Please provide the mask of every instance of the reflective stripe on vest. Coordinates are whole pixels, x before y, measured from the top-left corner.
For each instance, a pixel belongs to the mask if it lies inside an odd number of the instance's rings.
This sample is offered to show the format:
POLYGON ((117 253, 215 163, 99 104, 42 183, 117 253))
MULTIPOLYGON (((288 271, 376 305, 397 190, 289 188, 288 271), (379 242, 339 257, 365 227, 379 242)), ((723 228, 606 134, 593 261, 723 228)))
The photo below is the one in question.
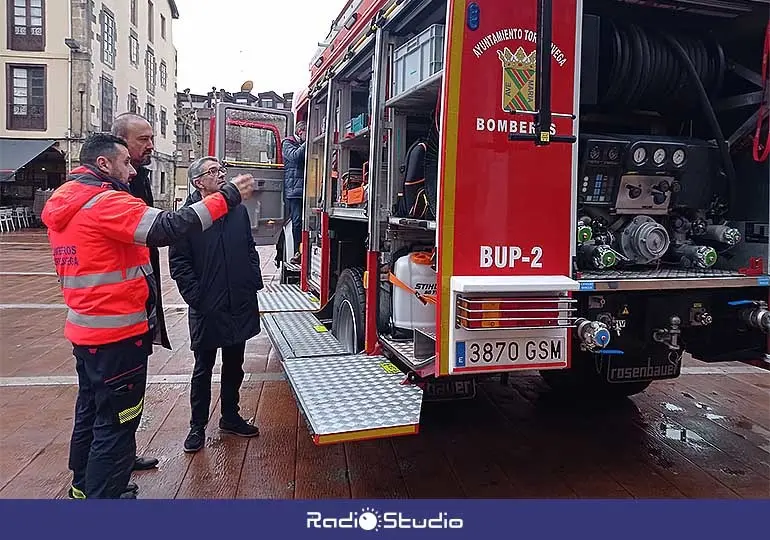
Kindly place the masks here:
POLYGON ((202 200, 197 202, 190 205, 190 208, 194 210, 198 216, 201 222, 202 226, 202 230, 208 229, 213 223, 213 218, 210 211, 202 200))
POLYGON ((127 268, 125 279, 121 270, 77 276, 61 276, 60 281, 63 288, 74 289, 79 289, 93 287, 101 285, 114 284, 133 279, 154 274, 150 263, 144 265, 127 268))
POLYGON ((78 313, 70 308, 67 315, 67 321, 71 323, 82 327, 98 329, 114 329, 139 324, 147 321, 147 314, 145 310, 134 313, 123 315, 86 315, 78 313))
POLYGON ((148 235, 151 228, 158 216, 163 211, 149 206, 145 211, 134 232, 134 242, 141 245, 146 245, 148 235))

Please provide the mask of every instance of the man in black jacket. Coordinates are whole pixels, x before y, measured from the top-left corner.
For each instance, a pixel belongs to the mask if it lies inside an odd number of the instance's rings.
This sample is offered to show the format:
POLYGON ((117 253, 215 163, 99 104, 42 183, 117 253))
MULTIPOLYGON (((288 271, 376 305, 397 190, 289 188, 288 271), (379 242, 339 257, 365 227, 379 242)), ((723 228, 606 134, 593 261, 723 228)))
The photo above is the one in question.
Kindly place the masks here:
MULTIPOLYGON (((112 129, 112 134, 124 139, 127 143, 132 165, 137 173, 130 183, 130 190, 132 194, 143 201, 150 207, 154 207, 154 200, 151 189, 150 172, 146 166, 151 163, 151 158, 154 147, 154 135, 152 125, 143 117, 133 113, 123 113, 115 118, 112 129)), ((167 332, 162 301, 161 278, 158 247, 150 247, 150 260, 157 288, 157 322, 156 333, 153 337, 153 344, 162 346, 167 349, 172 350, 167 332)), ((134 463, 133 470, 147 470, 156 467, 159 461, 155 458, 137 456, 134 463)))
MULTIPOLYGON (((259 257, 253 240, 249 216, 245 207, 241 206, 223 218, 216 221, 207 231, 179 242, 169 248, 169 263, 171 276, 176 282, 181 295, 189 306, 188 319, 195 362, 191 383, 191 412, 190 431, 184 443, 185 452, 195 452, 203 447, 210 410, 212 373, 218 349, 222 348, 220 430, 244 437, 252 437, 259 434, 258 428, 250 424, 239 415, 239 391, 244 375, 243 369, 245 342, 260 332, 260 325, 257 292, 263 288, 259 257)), ((225 170, 214 157, 208 156, 192 162, 188 170, 188 177, 194 189, 183 206, 194 204, 209 194, 216 192, 226 183, 225 170)))
POLYGON ((306 125, 305 121, 299 121, 295 128, 295 135, 285 138, 282 143, 282 152, 284 164, 284 200, 287 216, 291 219, 294 255, 290 262, 299 263, 300 257, 299 251, 301 242, 302 226, 302 211, 304 187, 304 177, 306 146, 306 125))

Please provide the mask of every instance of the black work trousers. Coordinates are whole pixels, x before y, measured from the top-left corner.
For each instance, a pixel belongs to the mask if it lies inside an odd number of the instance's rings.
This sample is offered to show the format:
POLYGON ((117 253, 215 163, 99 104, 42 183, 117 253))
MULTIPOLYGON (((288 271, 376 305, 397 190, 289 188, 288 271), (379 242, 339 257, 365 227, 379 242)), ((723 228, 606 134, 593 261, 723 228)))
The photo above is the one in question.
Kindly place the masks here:
POLYGON ((136 453, 135 434, 140 422, 143 409, 147 377, 147 364, 152 345, 149 334, 102 346, 73 346, 73 352, 75 357, 79 388, 75 409, 74 424, 70 447, 69 467, 73 472, 73 486, 83 492, 87 498, 119 498, 129 482, 136 453))
MULTIPOLYGON (((217 349, 194 350, 195 363, 191 383, 191 428, 202 428, 207 425, 210 413, 211 389, 212 375, 217 353, 217 349)), ((222 347, 221 389, 221 416, 226 420, 237 421, 239 417, 239 392, 244 376, 243 368, 245 347, 245 342, 230 346, 222 347)))

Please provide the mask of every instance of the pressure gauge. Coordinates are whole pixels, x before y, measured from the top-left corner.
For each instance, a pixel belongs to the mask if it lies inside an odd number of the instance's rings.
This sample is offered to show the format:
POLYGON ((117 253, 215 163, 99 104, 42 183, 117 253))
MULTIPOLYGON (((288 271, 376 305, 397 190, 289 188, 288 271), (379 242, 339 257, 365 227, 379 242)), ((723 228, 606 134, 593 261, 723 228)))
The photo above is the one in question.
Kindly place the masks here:
POLYGON ((597 160, 599 159, 601 155, 601 151, 599 147, 600 146, 593 146, 590 151, 590 159, 593 160, 597 160))
POLYGON ((617 160, 619 156, 619 151, 615 146, 611 147, 610 148, 608 152, 608 157, 610 161, 617 161, 617 160))
POLYGON ((665 159, 666 155, 665 151, 663 148, 659 148, 655 150, 653 157, 653 161, 658 165, 662 164, 665 159))
POLYGON ((673 164, 676 166, 680 166, 684 161, 685 157, 685 153, 683 149, 678 149, 673 153, 672 158, 673 164))
POLYGON ((634 151, 633 156, 633 158, 634 162, 638 165, 642 164, 645 161, 646 157, 646 151, 643 147, 639 147, 634 151))

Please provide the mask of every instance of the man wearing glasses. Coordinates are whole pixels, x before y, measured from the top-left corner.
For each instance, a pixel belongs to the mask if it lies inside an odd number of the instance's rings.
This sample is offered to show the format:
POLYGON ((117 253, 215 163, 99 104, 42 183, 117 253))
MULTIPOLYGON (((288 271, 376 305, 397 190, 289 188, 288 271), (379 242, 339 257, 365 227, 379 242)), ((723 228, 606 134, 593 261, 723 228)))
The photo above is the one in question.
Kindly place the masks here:
MULTIPOLYGON (((250 221, 246 208, 242 205, 217 221, 203 233, 187 238, 169 247, 169 263, 171 276, 176 282, 181 295, 189 306, 188 317, 191 341, 195 362, 191 383, 191 412, 190 431, 184 443, 184 452, 196 452, 205 445, 205 431, 210 411, 212 373, 218 349, 222 349, 220 430, 244 437, 253 437, 259 434, 258 428, 250 424, 239 415, 239 390, 244 377, 243 369, 245 342, 260 332, 260 325, 257 292, 263 288, 259 257, 252 237, 250 221)), ((188 169, 188 177, 194 189, 183 206, 191 205, 212 193, 216 193, 226 182, 226 171, 215 157, 207 156, 194 161, 188 169)))

